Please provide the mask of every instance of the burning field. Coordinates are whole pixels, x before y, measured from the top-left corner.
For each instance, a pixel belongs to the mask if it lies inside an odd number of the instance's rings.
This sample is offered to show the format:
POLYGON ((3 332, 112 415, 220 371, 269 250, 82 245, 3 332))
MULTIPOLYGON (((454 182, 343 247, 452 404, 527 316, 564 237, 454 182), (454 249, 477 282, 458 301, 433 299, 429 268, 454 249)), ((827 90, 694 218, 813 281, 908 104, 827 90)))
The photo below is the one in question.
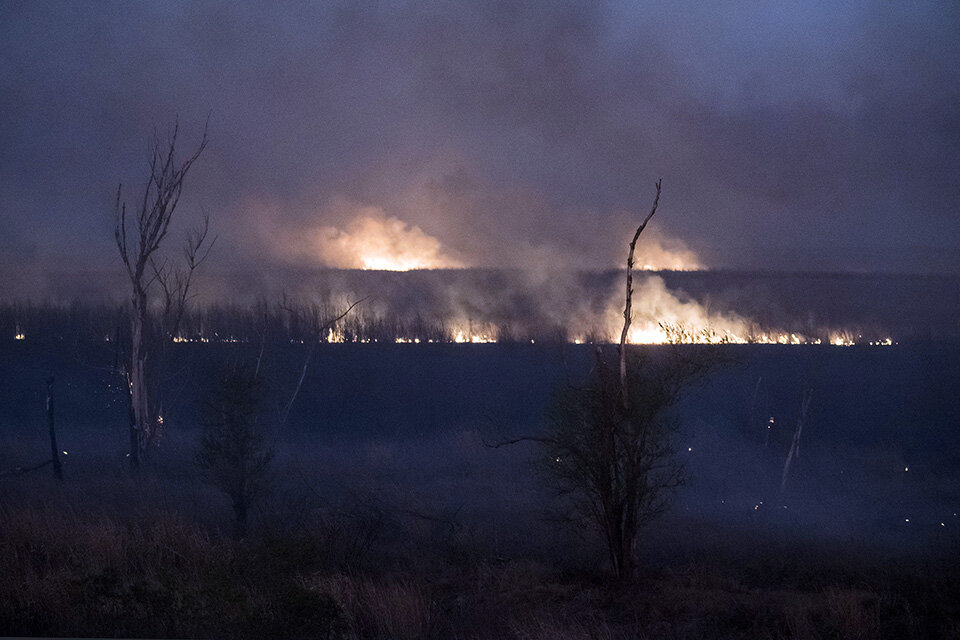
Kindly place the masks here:
POLYGON ((179 168, 173 163, 176 127, 165 158, 155 145, 150 182, 159 203, 130 220, 118 191, 115 241, 126 273, 32 273, 0 285, 0 456, 0 575, 0 633, 159 636, 381 638, 892 637, 958 635, 956 564, 960 533, 960 367, 960 276, 713 270, 681 242, 653 231, 637 242, 660 202, 661 187, 629 246, 626 275, 586 249, 568 256, 556 245, 527 243, 479 254, 375 207, 349 203, 319 216, 287 216, 260 202, 243 218, 262 259, 258 269, 244 258, 193 279, 213 245, 208 218, 187 239, 179 267, 159 251, 186 172, 207 145, 206 129, 195 154, 179 168), (54 477, 31 483, 48 464, 54 477))
MULTIPOLYGON (((185 318, 178 341, 258 341, 266 322, 275 335, 298 341, 311 339, 312 331, 356 301, 363 301, 343 321, 323 332, 324 342, 473 343, 569 342, 602 344, 618 342, 623 310, 622 273, 616 271, 544 273, 512 270, 458 269, 392 271, 374 270, 290 270, 212 274, 199 282, 199 297, 185 318)), ((960 339, 960 278, 953 276, 858 274, 805 274, 687 270, 638 273, 629 342, 636 344, 696 343, 707 344, 804 344, 881 346, 914 341, 952 341, 960 339)), ((36 339, 49 332, 103 339, 113 335, 117 327, 116 305, 122 298, 122 284, 106 275, 73 277, 49 275, 39 297, 0 306, 0 335, 36 339)))
POLYGON ((274 638, 344 640, 823 640, 960 638, 960 117, 960 2, 747 3, 593 2, 0 2, 0 637, 274 638))

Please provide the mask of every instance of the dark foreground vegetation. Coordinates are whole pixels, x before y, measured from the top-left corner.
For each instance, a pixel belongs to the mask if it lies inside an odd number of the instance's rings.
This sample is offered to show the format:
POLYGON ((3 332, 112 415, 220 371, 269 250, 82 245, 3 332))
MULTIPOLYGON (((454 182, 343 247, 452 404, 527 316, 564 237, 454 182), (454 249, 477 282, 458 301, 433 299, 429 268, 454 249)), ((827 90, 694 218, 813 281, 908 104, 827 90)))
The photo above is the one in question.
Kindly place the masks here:
MULTIPOLYGON (((249 507, 246 537, 237 538, 231 498, 205 479, 196 451, 211 426, 203 411, 226 364, 256 361, 256 344, 178 345, 168 362, 164 437, 137 472, 126 464, 126 401, 109 366, 114 353, 105 343, 37 344, 28 340, 6 344, 0 354, 0 473, 37 463, 48 451, 42 402, 46 373, 57 374, 57 416, 64 480, 57 481, 49 467, 0 479, 0 635, 123 637, 501 638, 960 638, 960 501, 957 387, 960 377, 956 346, 870 348, 790 347, 725 347, 735 363, 718 371, 677 405, 679 458, 689 478, 664 516, 642 528, 636 573, 616 581, 601 537, 558 518, 564 503, 530 468, 544 451, 535 441, 490 450, 484 439, 544 425, 544 407, 566 377, 583 380, 593 361, 593 348, 531 345, 321 345, 285 428, 263 432, 273 457, 265 487, 249 507), (782 490, 781 473, 805 392, 814 389, 799 455, 782 490)), ((261 366, 272 386, 263 403, 274 416, 297 383, 303 347, 268 348, 261 366)))
MULTIPOLYGON (((276 496, 262 509, 255 534, 239 542, 195 510, 183 493, 182 469, 146 468, 134 479, 122 468, 74 469, 74 480, 61 485, 51 478, 21 477, 4 485, 0 521, 0 628, 2 635, 63 635, 149 637, 458 638, 900 638, 960 637, 960 570, 955 547, 934 553, 878 556, 808 541, 788 544, 782 537, 746 536, 671 552, 650 550, 647 566, 633 582, 612 582, 590 551, 564 558, 555 539, 503 552, 467 525, 359 501, 323 507, 307 494, 276 496)), ((692 533, 675 529, 684 523, 667 520, 660 537, 692 533)), ((295 475, 303 471, 288 467, 283 472, 295 475)))

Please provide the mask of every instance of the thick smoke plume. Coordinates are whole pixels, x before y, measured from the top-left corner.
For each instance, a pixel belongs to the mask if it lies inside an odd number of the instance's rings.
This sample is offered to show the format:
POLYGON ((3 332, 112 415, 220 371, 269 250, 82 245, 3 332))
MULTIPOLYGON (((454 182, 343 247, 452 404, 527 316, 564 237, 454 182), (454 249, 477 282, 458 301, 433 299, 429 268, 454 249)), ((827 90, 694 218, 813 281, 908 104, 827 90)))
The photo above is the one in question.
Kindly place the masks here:
MULTIPOLYGON (((350 337, 384 340, 407 338, 472 341, 551 340, 606 342, 615 340, 622 325, 623 271, 587 272, 457 269, 390 271, 290 267, 258 272, 208 273, 198 280, 194 332, 251 337, 263 319, 263 309, 275 311, 281 300, 294 301, 327 316, 362 298, 366 300, 348 319, 350 337), (241 328, 225 318, 238 314, 249 316, 241 328)), ((812 274, 776 274, 712 271, 663 271, 639 273, 635 281, 634 313, 630 341, 637 342, 826 342, 841 344, 918 339, 960 339, 956 318, 960 316, 960 282, 954 277, 812 274)), ((44 296, 4 294, 20 302, 6 304, 6 323, 0 330, 0 338, 24 332, 29 340, 43 321, 34 305, 45 302, 73 317, 101 303, 113 308, 126 302, 125 284, 119 273, 112 273, 46 274, 44 296)))
POLYGON ((439 240, 425 232, 419 226, 410 226, 398 218, 386 216, 382 210, 374 207, 363 208, 342 228, 327 226, 309 228, 291 242, 301 257, 330 268, 404 271, 414 269, 458 268, 464 265, 446 255, 439 240))
POLYGON ((698 270, 706 268, 698 255, 679 239, 667 236, 655 226, 644 231, 638 251, 636 268, 641 270, 654 271, 683 271, 698 270))

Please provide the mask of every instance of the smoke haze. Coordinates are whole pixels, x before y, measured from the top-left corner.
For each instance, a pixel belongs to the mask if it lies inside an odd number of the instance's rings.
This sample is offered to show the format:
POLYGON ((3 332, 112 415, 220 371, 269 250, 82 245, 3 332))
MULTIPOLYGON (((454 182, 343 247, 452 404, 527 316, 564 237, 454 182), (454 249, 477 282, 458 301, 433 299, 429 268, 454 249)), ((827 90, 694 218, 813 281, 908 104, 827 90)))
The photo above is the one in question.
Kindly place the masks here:
MULTIPOLYGON (((222 270, 265 270, 295 262, 362 267, 350 248, 358 231, 393 246, 390 232, 423 248, 426 266, 605 269, 622 264, 624 239, 649 207, 655 179, 664 178, 664 196, 654 226, 664 239, 680 239, 703 266, 754 270, 958 273, 960 121, 957 116, 960 14, 953 3, 924 2, 900 5, 862 1, 844 4, 783 3, 764 7, 616 3, 293 4, 276 7, 229 3, 5 3, 0 9, 0 268, 5 279, 28 278, 69 263, 82 270, 114 269, 113 202, 118 182, 133 201, 144 179, 147 140, 155 127, 162 137, 179 113, 184 154, 199 138, 201 125, 210 113, 210 145, 188 177, 170 245, 207 212, 220 239, 211 260, 222 270), (360 215, 389 230, 367 229, 360 215)), ((650 266, 672 268, 689 266, 653 259, 650 266)))

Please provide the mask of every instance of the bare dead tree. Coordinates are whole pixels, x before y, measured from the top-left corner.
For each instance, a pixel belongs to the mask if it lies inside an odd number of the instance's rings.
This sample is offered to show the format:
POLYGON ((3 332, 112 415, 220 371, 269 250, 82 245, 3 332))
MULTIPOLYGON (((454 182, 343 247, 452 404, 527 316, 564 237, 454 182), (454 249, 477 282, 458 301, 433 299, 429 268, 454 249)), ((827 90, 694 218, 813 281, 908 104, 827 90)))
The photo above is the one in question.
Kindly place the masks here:
MULTIPOLYGON (((154 268, 156 254, 168 233, 173 216, 181 197, 186 176, 207 145, 207 125, 195 151, 182 162, 175 157, 180 124, 176 121, 172 132, 164 143, 155 132, 152 142, 148 176, 137 208, 128 218, 127 203, 122 200, 122 184, 118 187, 116 201, 114 238, 131 285, 130 312, 130 354, 124 372, 129 391, 130 411, 130 464, 135 467, 139 465, 160 424, 155 399, 151 398, 146 369, 150 355, 146 347, 146 333, 149 327, 149 296, 151 285, 161 277, 162 270, 154 268)), ((201 251, 208 227, 206 223, 195 244, 188 239, 188 248, 192 246, 191 268, 181 276, 180 290, 170 295, 171 300, 185 302, 192 272, 207 255, 201 251)), ((165 291, 176 287, 175 278, 173 283, 166 281, 165 291)))
POLYGON ((209 231, 209 216, 205 214, 203 224, 195 229, 188 235, 183 248, 183 262, 172 265, 165 260, 158 263, 155 257, 151 257, 151 267, 155 278, 160 287, 162 296, 161 327, 167 339, 171 340, 179 335, 181 322, 189 300, 195 295, 190 292, 196 270, 204 263, 218 238, 214 237, 208 241, 209 231))
POLYGON ((567 385, 556 396, 547 413, 548 427, 544 434, 516 437, 487 444, 493 448, 529 440, 540 444, 544 452, 539 469, 569 505, 569 519, 591 526, 603 537, 613 573, 619 578, 628 578, 638 567, 640 533, 645 525, 668 509, 673 489, 684 480, 683 466, 674 454, 673 443, 679 422, 668 412, 691 384, 709 373, 720 360, 703 348, 671 347, 653 354, 625 348, 632 312, 632 270, 638 238, 656 211, 662 187, 658 180, 653 208, 636 230, 628 248, 624 321, 618 348, 618 364, 614 363, 610 350, 597 349, 595 366, 584 386, 567 385))
POLYGON ((661 194, 662 178, 656 182, 656 195, 651 210, 638 227, 630 243, 626 267, 626 296, 625 307, 623 315, 624 321, 619 344, 620 366, 620 383, 621 401, 625 411, 629 405, 626 364, 626 342, 632 318, 632 300, 633 290, 632 286, 633 278, 632 274, 636 244, 647 224, 656 212, 661 194))
POLYGON ((260 345, 255 367, 254 372, 255 377, 259 376, 266 343, 268 326, 268 320, 266 310, 262 315, 263 318, 262 325, 258 328, 256 330, 259 336, 260 345))
POLYGON ((808 389, 803 394, 800 412, 798 416, 797 425, 785 463, 782 473, 780 489, 782 493, 785 490, 787 478, 793 461, 799 456, 799 446, 803 427, 806 420, 813 391, 812 389, 808 389))
POLYGON ((54 395, 53 388, 55 379, 53 375, 46 379, 46 397, 45 408, 48 426, 51 452, 51 461, 53 465, 54 474, 57 479, 63 480, 63 474, 62 465, 60 459, 60 451, 58 447, 55 428, 54 395))
MULTIPOLYGON (((277 433, 285 426, 290 411, 299 393, 306 375, 307 370, 313 358, 317 346, 322 339, 324 332, 333 327, 344 318, 357 306, 368 298, 365 297, 350 304, 347 309, 334 318, 317 327, 309 339, 309 345, 303 361, 297 383, 282 413, 278 424, 277 433)), ((296 314, 296 310, 289 306, 282 307, 292 314, 296 314)), ((259 370, 259 357, 257 366, 259 370)), ((280 304, 285 305, 285 301, 280 304)))
POLYGON ((55 427, 54 400, 54 376, 48 376, 46 380, 46 394, 44 408, 48 429, 50 445, 50 458, 29 467, 18 467, 10 471, 0 473, 0 479, 15 477, 40 469, 48 465, 52 465, 54 476, 59 480, 63 481, 63 470, 60 458, 60 451, 57 443, 55 427))
MULTIPOLYGON (((173 264, 164 259, 159 263, 151 256, 151 266, 156 281, 160 287, 162 302, 159 326, 160 338, 157 343, 155 363, 158 370, 162 370, 167 354, 168 347, 180 334, 182 320, 189 302, 196 294, 190 292, 195 272, 208 257, 216 241, 216 236, 209 240, 209 216, 205 214, 203 223, 191 231, 184 243, 182 261, 173 264)), ((163 384, 154 384, 153 399, 158 419, 158 425, 162 427, 163 403, 163 384)), ((148 435, 147 451, 151 443, 163 433, 156 429, 148 435)))

